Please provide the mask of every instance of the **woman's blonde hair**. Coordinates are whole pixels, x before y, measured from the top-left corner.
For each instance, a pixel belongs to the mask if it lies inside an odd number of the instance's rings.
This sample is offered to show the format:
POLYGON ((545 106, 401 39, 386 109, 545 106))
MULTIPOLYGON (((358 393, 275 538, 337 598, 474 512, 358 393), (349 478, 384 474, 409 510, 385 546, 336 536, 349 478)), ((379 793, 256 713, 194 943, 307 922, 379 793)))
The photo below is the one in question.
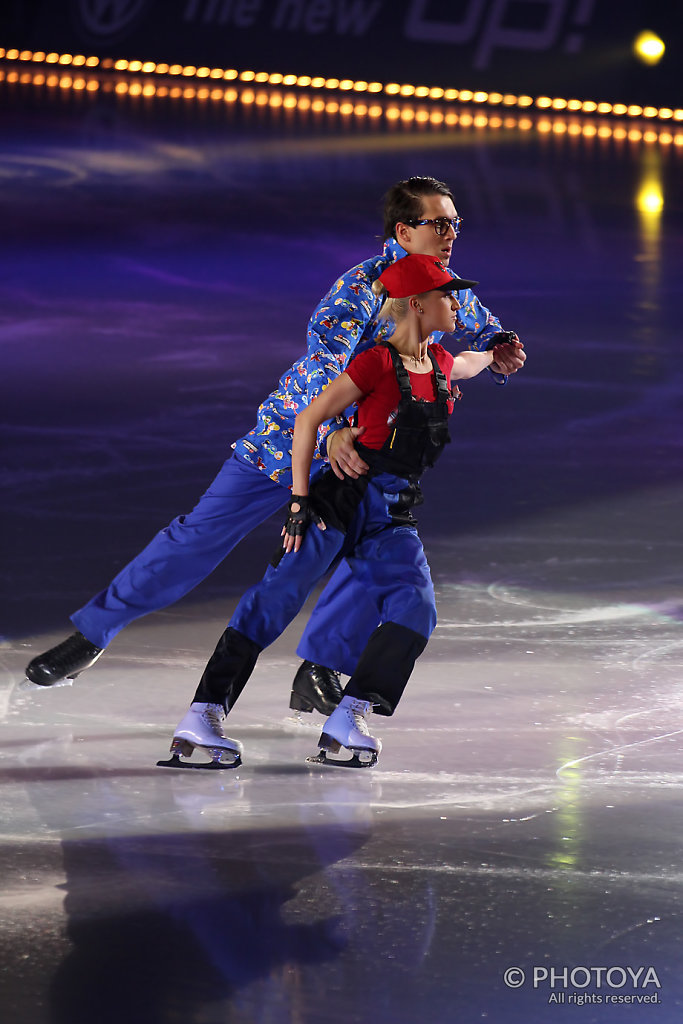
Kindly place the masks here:
POLYGON ((409 308, 410 296, 401 298, 392 298, 387 295, 386 288, 379 280, 375 280, 372 284, 372 291, 376 296, 384 298, 383 304, 380 309, 377 319, 384 320, 390 320, 397 322, 405 317, 409 308))

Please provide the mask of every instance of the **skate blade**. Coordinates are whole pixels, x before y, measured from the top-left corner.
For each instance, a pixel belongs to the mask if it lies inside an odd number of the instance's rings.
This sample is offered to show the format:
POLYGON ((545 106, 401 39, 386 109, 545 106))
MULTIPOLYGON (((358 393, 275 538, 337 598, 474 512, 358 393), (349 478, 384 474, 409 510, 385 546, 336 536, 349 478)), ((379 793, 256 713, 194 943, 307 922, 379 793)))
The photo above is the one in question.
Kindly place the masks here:
POLYGON ((350 758, 333 758, 329 757, 325 749, 321 749, 317 755, 307 757, 306 762, 310 764, 322 765, 327 767, 360 768, 366 768, 374 766, 378 760, 378 756, 377 752, 369 750, 358 751, 354 750, 350 758))
POLYGON ((229 763, 215 760, 204 762, 192 762, 184 760, 179 755, 174 754, 167 760, 161 760, 156 762, 156 766, 178 769, 203 770, 227 770, 239 767, 242 763, 240 756, 236 755, 235 760, 229 763))
POLYGON ((33 682, 26 676, 17 686, 17 690, 21 692, 33 692, 40 691, 44 692, 48 690, 64 687, 73 686, 73 678, 67 678, 61 679, 54 683, 41 684, 33 682))
POLYGON ((171 748, 171 757, 167 760, 159 760, 156 765, 162 767, 197 770, 227 770, 239 767, 242 763, 239 752, 220 748, 194 748, 191 743, 180 739, 174 739, 171 748), (182 759, 191 757, 194 749, 206 749, 212 760, 203 762, 193 762, 182 759), (222 758, 230 758, 227 762, 222 758))

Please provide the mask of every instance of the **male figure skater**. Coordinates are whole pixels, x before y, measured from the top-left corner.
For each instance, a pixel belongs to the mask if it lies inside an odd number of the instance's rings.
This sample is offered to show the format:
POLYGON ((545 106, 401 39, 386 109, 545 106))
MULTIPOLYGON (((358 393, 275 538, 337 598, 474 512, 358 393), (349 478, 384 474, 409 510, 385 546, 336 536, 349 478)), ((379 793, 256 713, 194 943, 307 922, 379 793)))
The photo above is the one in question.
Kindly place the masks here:
MULTIPOLYGON (((351 358, 391 332, 388 325, 377 320, 380 301, 372 291, 372 284, 390 264, 410 253, 428 254, 448 264, 461 221, 448 186, 431 177, 414 177, 395 184, 384 197, 384 251, 353 268, 340 277, 314 311, 308 324, 307 353, 282 376, 277 386, 258 409, 256 426, 234 445, 235 449, 192 511, 173 520, 104 589, 70 617, 77 631, 57 646, 33 659, 26 669, 29 680, 47 686, 79 674, 97 661, 116 634, 132 620, 176 602, 207 576, 248 532, 289 501, 291 482, 291 449, 295 416, 344 370, 351 358)), ((363 592, 341 563, 303 635, 299 653, 305 659, 294 679, 290 707, 330 715, 341 698, 340 672, 351 673, 375 625, 363 592)), ((524 365, 525 355, 515 334, 505 335, 497 318, 486 309, 470 289, 462 293, 455 340, 479 352, 503 340, 491 369, 498 384, 524 365)), ((336 475, 361 476, 368 468, 353 445, 359 432, 339 417, 321 425, 311 478, 323 469, 325 454, 336 475)))

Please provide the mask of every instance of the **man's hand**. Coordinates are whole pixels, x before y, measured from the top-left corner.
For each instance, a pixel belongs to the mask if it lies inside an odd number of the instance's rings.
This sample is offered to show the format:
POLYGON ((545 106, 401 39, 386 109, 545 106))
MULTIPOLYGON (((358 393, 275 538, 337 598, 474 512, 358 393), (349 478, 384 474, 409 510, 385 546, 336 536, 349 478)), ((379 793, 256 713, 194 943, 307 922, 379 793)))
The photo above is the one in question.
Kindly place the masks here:
POLYGON ((345 427, 330 433, 327 440, 327 453, 330 465, 336 476, 343 480, 345 475, 354 479, 367 473, 369 467, 355 449, 355 440, 364 433, 366 427, 345 427))
POLYGON ((523 346, 515 333, 511 340, 495 345, 493 349, 494 359, 490 367, 494 371, 505 375, 509 375, 518 371, 524 364, 526 360, 526 355, 523 346))

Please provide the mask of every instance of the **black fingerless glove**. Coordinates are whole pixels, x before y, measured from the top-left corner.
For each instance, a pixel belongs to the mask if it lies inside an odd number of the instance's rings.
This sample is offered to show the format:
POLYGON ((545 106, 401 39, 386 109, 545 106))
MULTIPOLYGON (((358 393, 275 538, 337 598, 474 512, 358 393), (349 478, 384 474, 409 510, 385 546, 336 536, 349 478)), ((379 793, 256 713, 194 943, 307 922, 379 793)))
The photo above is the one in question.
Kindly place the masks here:
POLYGON ((314 508, 313 504, 308 496, 293 495, 288 504, 288 516, 285 525, 285 535, 295 537, 304 535, 310 523, 321 524, 323 521, 314 508))
POLYGON ((503 343, 513 343, 516 338, 516 332, 513 331, 497 332, 490 340, 486 347, 486 351, 490 351, 497 345, 503 343))

